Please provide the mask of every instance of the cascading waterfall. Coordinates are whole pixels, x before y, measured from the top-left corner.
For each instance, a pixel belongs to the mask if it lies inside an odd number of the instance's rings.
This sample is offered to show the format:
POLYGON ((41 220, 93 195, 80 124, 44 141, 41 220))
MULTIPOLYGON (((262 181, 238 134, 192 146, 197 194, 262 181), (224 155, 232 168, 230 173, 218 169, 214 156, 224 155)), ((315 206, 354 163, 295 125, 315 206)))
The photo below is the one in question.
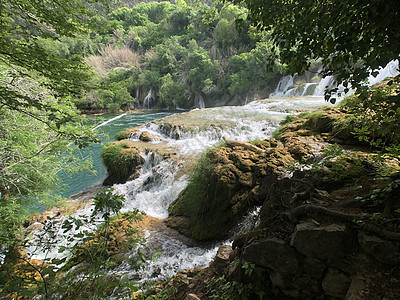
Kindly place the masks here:
MULTIPOLYGON (((318 83, 312 82, 306 82, 300 85, 296 85, 294 82, 294 77, 290 75, 282 77, 279 82, 274 92, 269 95, 270 98, 279 97, 302 96, 312 95, 315 96, 323 96, 326 89, 334 87, 338 84, 335 81, 333 76, 327 76, 321 79, 318 83)), ((379 82, 388 77, 393 77, 400 74, 399 68, 399 64, 398 60, 393 60, 384 67, 379 67, 377 77, 374 77, 371 73, 368 79, 368 86, 371 86, 379 82)), ((344 87, 339 84, 338 86, 339 90, 338 94, 344 95, 344 87)), ((322 70, 318 70, 317 74, 320 74, 322 70)), ((351 91, 346 94, 353 93, 351 91)))
POLYGON ((334 79, 333 76, 326 76, 319 82, 313 94, 315 96, 322 96, 324 95, 325 89, 332 87, 334 83, 334 79))
POLYGON ((147 95, 144 99, 143 104, 143 109, 149 109, 154 105, 154 101, 155 101, 152 94, 152 89, 150 89, 147 95))
MULTIPOLYGON (((150 216, 162 219, 168 218, 168 207, 178 196, 181 191, 187 186, 188 178, 184 175, 180 175, 182 168, 186 161, 192 160, 194 156, 207 148, 220 142, 222 136, 243 141, 268 138, 281 121, 290 113, 295 113, 299 111, 312 111, 326 105, 323 97, 298 97, 269 99, 265 101, 254 101, 242 107, 225 107, 196 110, 196 118, 200 119, 202 126, 187 131, 177 126, 168 132, 155 122, 146 124, 141 130, 146 130, 161 137, 149 143, 164 143, 165 147, 173 149, 176 156, 166 159, 151 151, 141 154, 146 158, 140 175, 135 179, 122 184, 113 185, 115 192, 125 195, 126 200, 122 212, 130 211, 134 208, 144 211, 150 216)), ((171 276, 180 270, 197 266, 206 266, 214 256, 217 248, 222 242, 206 247, 198 245, 193 246, 193 242, 177 233, 173 230, 160 225, 161 231, 148 230, 146 236, 148 249, 160 249, 161 257, 156 261, 148 261, 144 270, 137 272, 127 259, 119 267, 112 271, 140 282, 151 280, 161 280, 171 276)), ((80 230, 94 230, 93 226, 82 227, 78 230, 73 229, 68 233, 64 234, 61 224, 68 217, 64 216, 58 216, 47 225, 53 229, 46 233, 46 227, 36 231, 30 239, 27 249, 29 258, 46 259, 65 257, 66 253, 57 253, 60 246, 70 246, 67 241, 69 237, 80 230), (44 237, 52 247, 41 249, 37 248, 44 237)), ((293 77, 287 77, 282 79, 273 95, 288 96, 293 89, 293 77)), ((93 206, 88 205, 75 212, 74 217, 91 215, 93 206)), ((144 108, 151 108, 152 91, 150 90, 143 103, 144 108)), ((197 100, 198 108, 204 108, 204 100, 199 93, 197 100)), ((322 91, 332 80, 327 79, 322 83, 318 83, 322 91)), ((306 84, 300 93, 304 95, 311 84, 306 84)), ((389 71, 397 68, 398 64, 393 63, 389 71)), ((248 215, 253 219, 257 211, 248 215)), ((135 252, 131 252, 129 256, 134 257, 135 252)), ((117 294, 114 299, 119 299, 117 294)))
POLYGON ((316 83, 306 83, 304 86, 303 90, 301 94, 301 96, 305 96, 311 94, 308 92, 310 87, 314 85, 316 85, 316 83))
POLYGON ((194 102, 194 106, 195 108, 204 109, 205 107, 205 103, 203 98, 201 94, 202 93, 196 93, 195 95, 194 102))
POLYGON ((371 86, 383 80, 388 77, 392 77, 396 76, 400 73, 399 66, 399 62, 398 60, 394 60, 390 62, 383 68, 381 66, 378 71, 378 76, 375 77, 371 74, 368 78, 368 85, 371 86))
POLYGON ((278 83, 278 84, 274 92, 270 94, 269 98, 279 97, 283 97, 290 96, 292 95, 288 95, 291 93, 292 89, 290 89, 294 84, 294 80, 293 76, 289 75, 285 76, 283 76, 278 83))

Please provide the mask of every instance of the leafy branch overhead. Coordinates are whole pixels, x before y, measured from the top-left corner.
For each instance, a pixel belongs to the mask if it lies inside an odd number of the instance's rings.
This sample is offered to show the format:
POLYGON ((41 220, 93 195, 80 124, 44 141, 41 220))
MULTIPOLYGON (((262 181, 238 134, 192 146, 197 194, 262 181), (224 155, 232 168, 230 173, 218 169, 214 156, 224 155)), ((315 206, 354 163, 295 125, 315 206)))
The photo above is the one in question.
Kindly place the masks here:
MULTIPOLYGON (((375 0, 371 1, 353 0, 341 0, 337 1, 313 0, 290 1, 274 0, 232 0, 233 3, 244 5, 250 10, 247 19, 260 30, 271 30, 271 37, 279 49, 280 56, 283 62, 289 65, 292 72, 303 73, 310 65, 310 59, 322 59, 324 69, 323 75, 337 75, 337 82, 343 82, 345 87, 360 87, 369 74, 371 69, 376 76, 379 66, 384 66, 391 61, 400 57, 400 33, 398 29, 400 22, 400 3, 395 0, 375 0)), ((243 24, 243 20, 239 18, 238 23, 243 24)))
POLYGON ((3 1, 0 5, 0 65, 1 69, 0 82, 0 107, 6 107, 12 110, 23 111, 28 108, 35 108, 41 111, 49 111, 49 121, 54 121, 57 127, 70 121, 75 115, 70 112, 66 111, 64 107, 56 107, 53 102, 49 100, 45 92, 50 93, 58 98, 67 96, 72 92, 76 92, 91 75, 91 71, 80 56, 76 55, 66 58, 57 57, 53 52, 47 50, 40 41, 41 37, 57 40, 64 36, 74 36, 79 33, 87 32, 89 27, 94 25, 92 16, 96 14, 96 6, 108 9, 108 1, 104 0, 96 1, 92 0, 86 1, 84 5, 81 1, 38 1, 28 0, 26 1, 3 1), (35 82, 37 90, 41 91, 40 95, 25 88, 27 79, 35 82))

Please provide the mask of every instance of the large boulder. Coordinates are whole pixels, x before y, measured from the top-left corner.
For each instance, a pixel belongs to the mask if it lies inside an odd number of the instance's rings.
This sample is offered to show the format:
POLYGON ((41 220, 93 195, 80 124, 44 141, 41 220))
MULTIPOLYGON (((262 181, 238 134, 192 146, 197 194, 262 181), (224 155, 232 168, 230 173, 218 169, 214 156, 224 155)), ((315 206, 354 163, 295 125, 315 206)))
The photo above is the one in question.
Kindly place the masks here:
POLYGON ((250 243, 244 250, 243 257, 245 261, 249 261, 255 263, 256 265, 269 268, 277 272, 285 274, 293 274, 297 272, 299 268, 299 263, 294 249, 289 246, 284 240, 276 238, 272 238, 250 243))
POLYGON ((400 265, 400 253, 399 242, 393 242, 377 237, 378 236, 369 235, 363 232, 359 232, 358 236, 358 240, 360 245, 364 252, 370 255, 375 259, 380 262, 391 265, 400 265))
POLYGON ((325 293, 328 295, 338 298, 343 299, 347 292, 351 282, 349 277, 343 273, 336 269, 329 269, 322 282, 322 287, 325 293))
POLYGON ((290 244, 295 247, 299 252, 306 256, 317 258, 323 260, 329 260, 333 261, 341 258, 345 256, 345 253, 351 251, 351 245, 353 237, 351 233, 348 232, 345 225, 341 224, 337 224, 321 225, 319 226, 312 222, 305 222, 297 225, 290 244))
MULTIPOLYGON (((289 153, 275 147, 271 153, 259 153, 240 147, 221 147, 210 150, 203 156, 189 181, 189 185, 169 207, 169 219, 165 222, 185 235, 190 231, 189 235, 199 240, 205 240, 225 237, 229 229, 240 220, 245 213, 256 205, 263 202, 268 192, 268 185, 275 183, 284 172, 284 165, 294 160, 289 153), (270 178, 266 186, 265 182, 266 177, 270 178)), ((256 145, 262 149, 266 149, 272 146, 270 142, 262 142, 256 145)))
POLYGON ((134 177, 139 174, 141 167, 145 161, 139 150, 134 146, 134 142, 130 140, 120 140, 122 141, 112 142, 106 145, 103 149, 101 155, 103 161, 106 167, 108 172, 108 176, 103 184, 106 185, 111 185, 117 183, 124 183, 130 178, 134 177))

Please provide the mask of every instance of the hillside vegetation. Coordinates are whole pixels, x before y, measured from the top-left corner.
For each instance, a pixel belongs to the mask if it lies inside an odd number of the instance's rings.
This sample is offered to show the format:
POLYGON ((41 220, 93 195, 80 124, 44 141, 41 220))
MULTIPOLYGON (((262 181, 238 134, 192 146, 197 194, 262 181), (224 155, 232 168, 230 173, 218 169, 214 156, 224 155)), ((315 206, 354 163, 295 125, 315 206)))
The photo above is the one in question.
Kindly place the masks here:
POLYGON ((137 4, 131 8, 121 7, 104 16, 97 16, 95 21, 102 25, 103 31, 93 31, 88 34, 72 38, 64 37, 57 41, 42 38, 42 43, 51 51, 55 52, 61 57, 66 58, 76 55, 82 55, 95 72, 88 83, 94 89, 83 89, 77 93, 75 103, 80 110, 96 110, 107 109, 113 111, 135 107, 158 108, 193 107, 205 100, 207 106, 244 103, 246 98, 266 88, 270 80, 277 79, 277 75, 283 72, 283 68, 277 61, 272 68, 267 69, 267 59, 272 56, 274 49, 269 41, 268 32, 259 32, 252 26, 246 25, 240 32, 236 29, 235 20, 246 14, 247 10, 233 5, 220 5, 212 9, 205 4, 188 5, 183 1, 177 1, 175 5, 168 2, 153 2, 137 4), (150 94, 144 106, 145 97, 150 94))

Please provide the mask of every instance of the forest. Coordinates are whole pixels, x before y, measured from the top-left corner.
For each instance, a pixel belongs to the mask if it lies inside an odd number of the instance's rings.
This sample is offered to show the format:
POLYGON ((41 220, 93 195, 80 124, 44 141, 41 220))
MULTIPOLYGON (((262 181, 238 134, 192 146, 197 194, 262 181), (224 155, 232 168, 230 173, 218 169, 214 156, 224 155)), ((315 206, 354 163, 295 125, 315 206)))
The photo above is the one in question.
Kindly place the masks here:
POLYGON ((208 107, 229 104, 240 104, 240 95, 244 98, 249 94, 257 92, 268 86, 269 81, 277 77, 284 72, 284 67, 278 62, 267 65, 267 58, 272 56, 274 49, 269 39, 268 32, 259 32, 251 24, 238 30, 234 22, 246 13, 246 9, 230 4, 221 5, 211 8, 206 4, 190 5, 178 0, 175 5, 168 2, 157 2, 141 3, 130 8, 124 7, 116 9, 109 14, 95 17, 98 24, 102 24, 101 30, 71 38, 62 38, 56 41, 49 39, 39 39, 44 49, 67 59, 75 55, 81 55, 94 71, 86 86, 92 89, 83 89, 75 95, 73 102, 79 109, 87 111, 103 110, 116 111, 120 109, 141 108, 156 108, 161 109, 190 108, 199 105, 199 99, 203 97, 208 107), (152 94, 149 103, 143 103, 150 90, 152 94))

